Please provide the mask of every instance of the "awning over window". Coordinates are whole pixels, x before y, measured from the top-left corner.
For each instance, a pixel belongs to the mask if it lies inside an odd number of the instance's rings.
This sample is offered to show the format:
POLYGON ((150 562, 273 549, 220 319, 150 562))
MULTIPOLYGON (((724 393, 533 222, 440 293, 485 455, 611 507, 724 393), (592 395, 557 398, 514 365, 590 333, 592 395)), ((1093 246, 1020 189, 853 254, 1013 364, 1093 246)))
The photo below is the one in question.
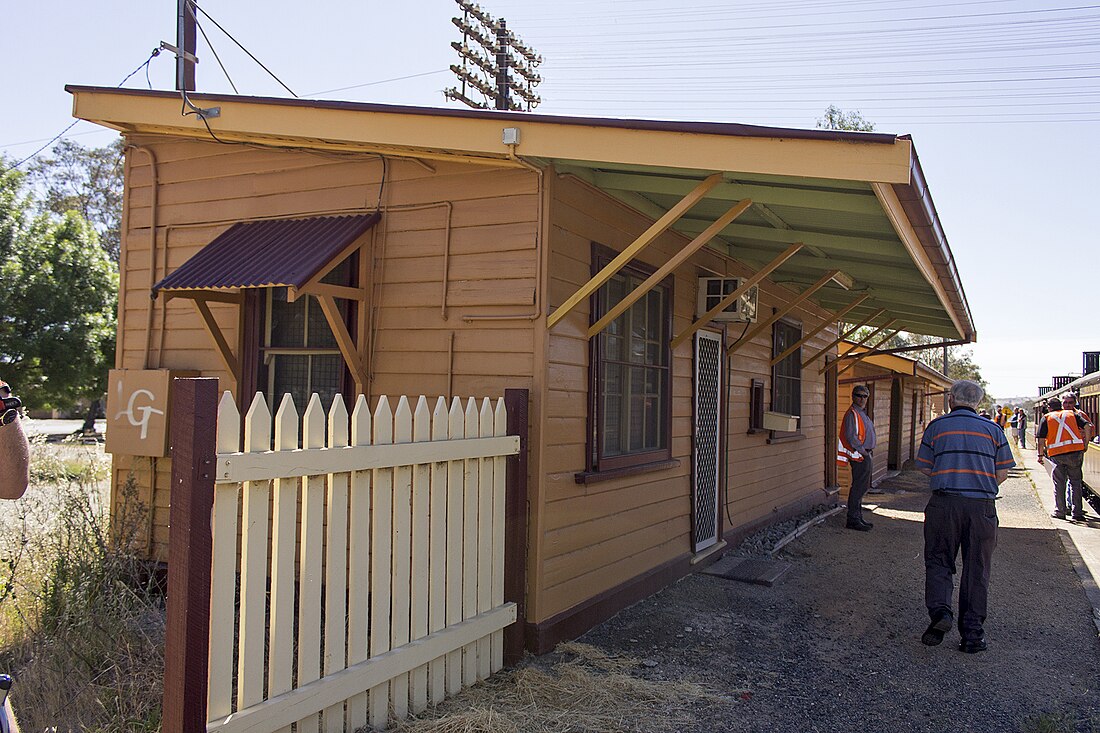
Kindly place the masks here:
POLYGON ((381 213, 372 214, 247 222, 237 223, 216 238, 172 273, 153 286, 154 295, 162 291, 193 290, 211 290, 287 286, 299 289, 305 285, 381 219, 381 213))

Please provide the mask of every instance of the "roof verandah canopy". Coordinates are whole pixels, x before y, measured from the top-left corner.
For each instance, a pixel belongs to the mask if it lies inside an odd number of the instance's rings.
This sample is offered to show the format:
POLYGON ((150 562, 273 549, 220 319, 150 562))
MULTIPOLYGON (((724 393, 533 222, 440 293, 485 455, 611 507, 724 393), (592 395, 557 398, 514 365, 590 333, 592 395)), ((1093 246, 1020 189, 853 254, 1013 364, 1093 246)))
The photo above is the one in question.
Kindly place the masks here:
MULTIPOLYGON (((683 233, 692 248, 711 247, 792 290, 792 300, 809 301, 829 312, 831 319, 964 341, 974 340, 977 330, 910 138, 884 134, 758 127, 732 124, 618 120, 316 101, 190 94, 201 107, 220 106, 221 116, 204 121, 181 115, 178 93, 73 87, 75 116, 126 132, 211 139, 271 146, 366 152, 423 159, 451 159, 498 166, 553 166, 558 172, 572 174, 654 219, 656 224, 630 247, 622 265, 665 229, 683 233), (518 128, 520 143, 508 145, 501 140, 503 128, 518 128)), ((560 309, 548 315, 549 328, 565 313, 560 309)), ((672 270, 688 259, 686 253, 667 264, 672 270)))

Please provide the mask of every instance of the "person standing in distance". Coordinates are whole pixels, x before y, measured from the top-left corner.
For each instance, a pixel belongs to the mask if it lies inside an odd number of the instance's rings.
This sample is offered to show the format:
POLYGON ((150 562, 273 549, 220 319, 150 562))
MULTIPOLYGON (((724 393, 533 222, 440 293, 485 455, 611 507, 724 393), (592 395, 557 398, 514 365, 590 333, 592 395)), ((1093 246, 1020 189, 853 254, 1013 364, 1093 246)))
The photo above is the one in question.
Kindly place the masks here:
POLYGON ((866 410, 870 393, 867 385, 856 385, 852 392, 852 405, 845 414, 840 431, 838 451, 838 463, 849 463, 851 471, 851 487, 848 495, 846 528, 861 531, 870 531, 874 525, 863 520, 861 503, 864 496, 870 488, 873 468, 872 453, 876 443, 876 437, 874 425, 866 410))
POLYGON ((21 400, 13 395, 8 383, 0 380, 0 443, 0 499, 18 499, 23 495, 29 483, 29 467, 30 459, 29 444, 21 422, 19 411, 21 400))
POLYGON ((961 637, 959 649, 967 653, 981 652, 987 648, 984 632, 992 555, 997 541, 998 522, 995 501, 999 485, 1008 478, 1008 470, 1015 465, 1004 431, 1000 427, 977 414, 976 409, 984 396, 983 387, 969 380, 958 380, 951 386, 949 394, 950 412, 933 420, 926 427, 916 461, 920 471, 931 477, 932 494, 926 508, 924 525, 925 599, 931 622, 920 640, 929 647, 940 644, 952 623, 952 596, 956 557, 961 547, 963 568, 960 585, 958 627, 961 637))
POLYGON ((1037 425, 1036 440, 1037 450, 1040 460, 1049 457, 1055 466, 1052 473, 1056 509, 1052 517, 1065 520, 1067 512, 1067 501, 1072 511, 1072 518, 1076 521, 1085 521, 1082 499, 1083 463, 1088 443, 1092 437, 1092 424, 1084 413, 1076 409, 1076 396, 1067 392, 1059 402, 1058 398, 1051 398, 1048 402, 1049 411, 1037 425))

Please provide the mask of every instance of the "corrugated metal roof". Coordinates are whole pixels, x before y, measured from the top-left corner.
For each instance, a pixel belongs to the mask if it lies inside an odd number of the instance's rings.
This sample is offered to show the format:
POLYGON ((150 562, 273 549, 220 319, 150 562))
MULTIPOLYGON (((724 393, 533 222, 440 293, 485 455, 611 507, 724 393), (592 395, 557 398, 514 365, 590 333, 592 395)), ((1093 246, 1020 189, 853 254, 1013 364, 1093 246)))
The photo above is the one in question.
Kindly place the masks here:
POLYGON ((154 294, 166 290, 214 289, 284 286, 302 287, 338 254, 379 221, 381 214, 376 212, 368 215, 358 215, 272 220, 237 223, 220 235, 173 272, 152 287, 154 294))

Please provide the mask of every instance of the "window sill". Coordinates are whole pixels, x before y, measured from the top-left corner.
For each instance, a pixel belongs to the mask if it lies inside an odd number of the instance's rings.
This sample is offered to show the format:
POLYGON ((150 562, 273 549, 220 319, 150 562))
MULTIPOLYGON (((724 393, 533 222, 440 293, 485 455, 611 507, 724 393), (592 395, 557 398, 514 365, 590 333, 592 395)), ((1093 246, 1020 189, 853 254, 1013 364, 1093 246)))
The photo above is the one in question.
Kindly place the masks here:
POLYGON ((777 444, 800 441, 806 439, 807 435, 800 433, 793 434, 787 434, 773 435, 766 440, 767 444, 777 444))
POLYGON ((591 484, 628 476, 650 473, 677 467, 682 463, 679 459, 669 459, 661 461, 622 468, 599 471, 591 471, 577 472, 574 476, 576 484, 591 484))

